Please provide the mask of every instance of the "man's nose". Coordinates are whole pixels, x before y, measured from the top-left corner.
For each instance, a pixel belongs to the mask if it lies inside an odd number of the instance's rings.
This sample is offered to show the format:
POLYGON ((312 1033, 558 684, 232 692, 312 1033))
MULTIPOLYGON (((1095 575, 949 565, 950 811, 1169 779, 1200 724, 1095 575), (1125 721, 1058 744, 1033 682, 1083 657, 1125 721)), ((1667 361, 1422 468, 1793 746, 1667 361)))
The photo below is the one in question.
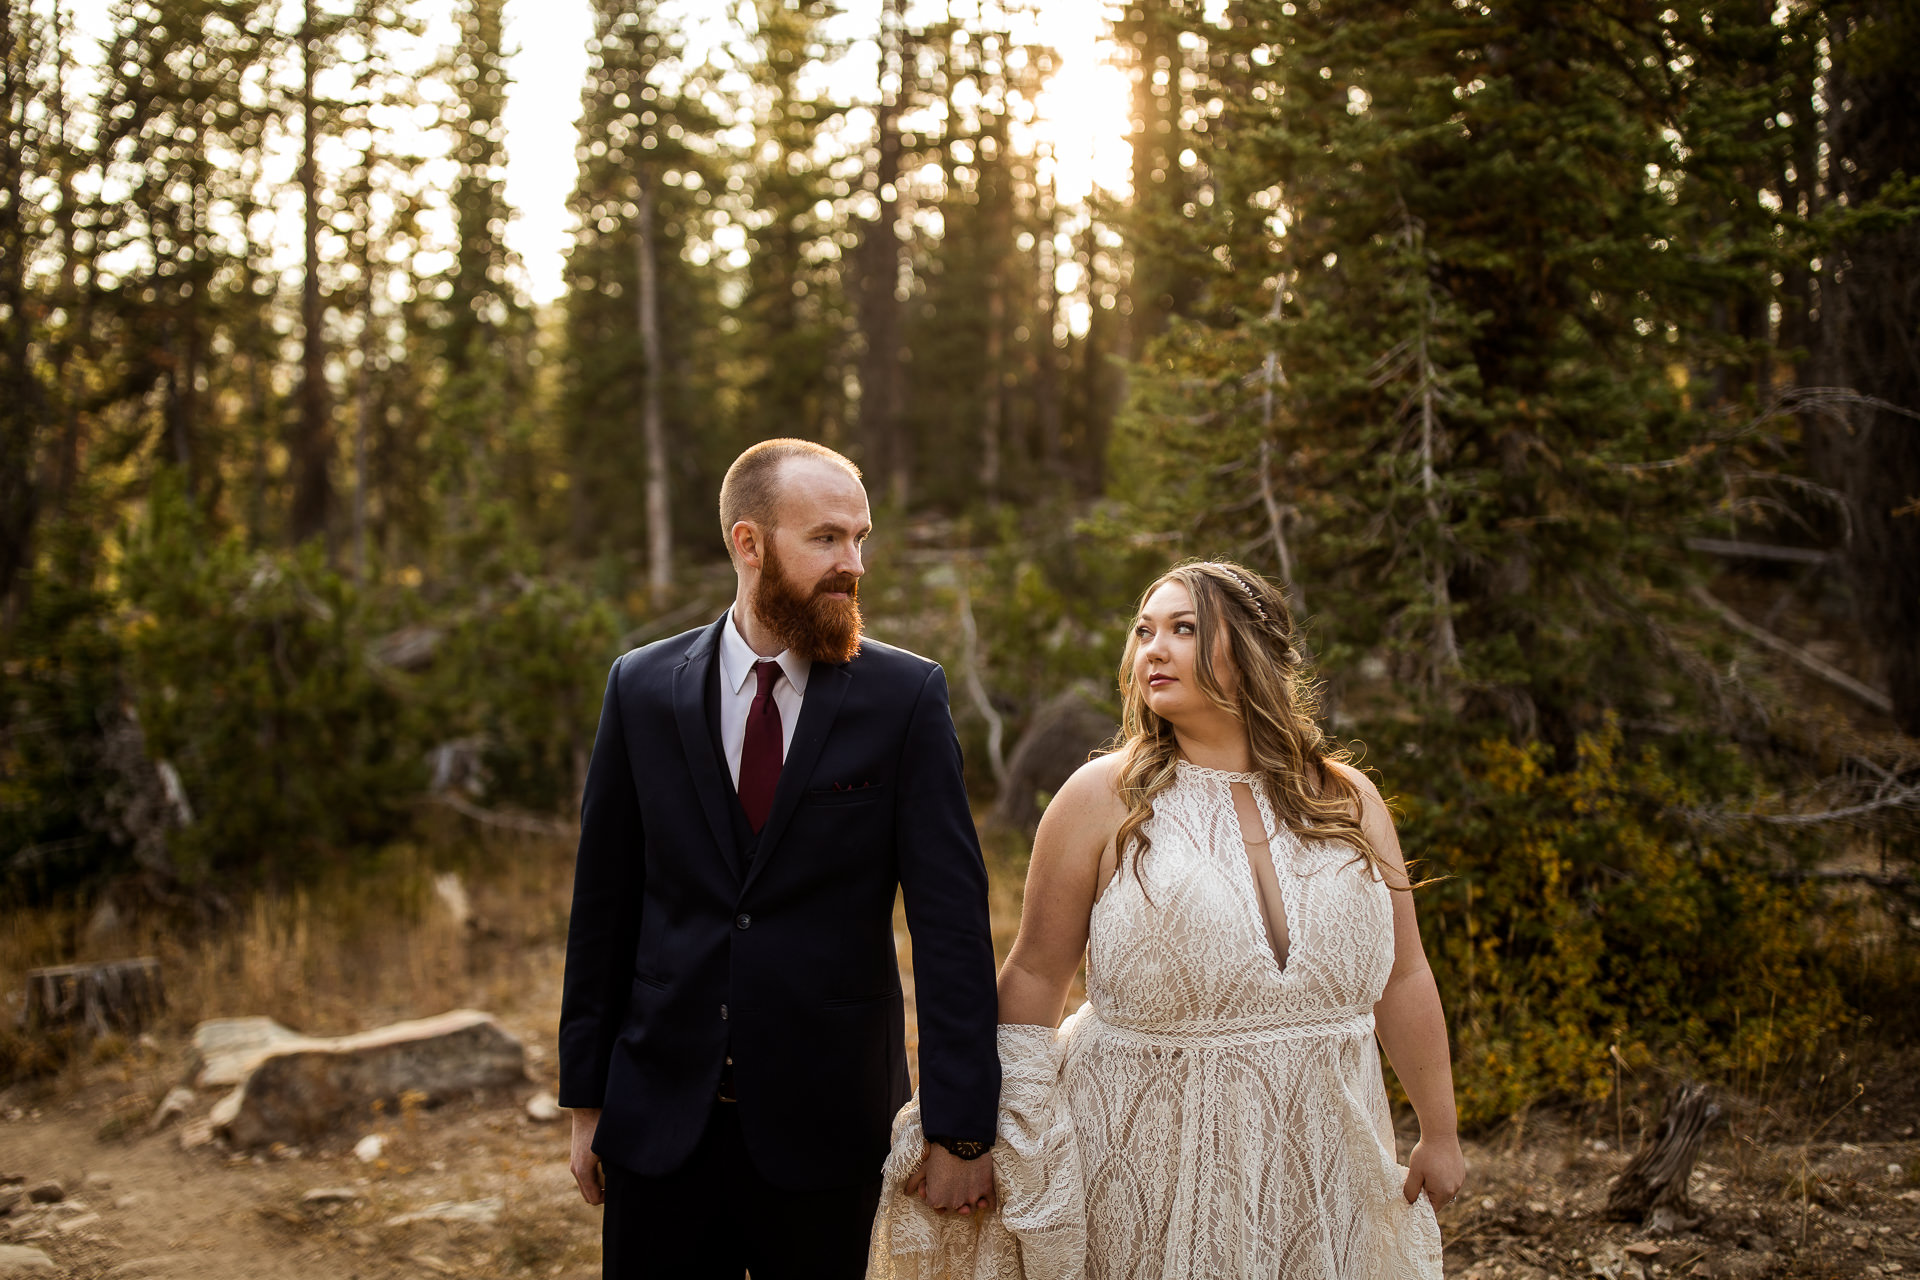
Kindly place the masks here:
POLYGON ((864 575, 863 550, 860 544, 854 542, 841 558, 839 569, 857 578, 864 575))

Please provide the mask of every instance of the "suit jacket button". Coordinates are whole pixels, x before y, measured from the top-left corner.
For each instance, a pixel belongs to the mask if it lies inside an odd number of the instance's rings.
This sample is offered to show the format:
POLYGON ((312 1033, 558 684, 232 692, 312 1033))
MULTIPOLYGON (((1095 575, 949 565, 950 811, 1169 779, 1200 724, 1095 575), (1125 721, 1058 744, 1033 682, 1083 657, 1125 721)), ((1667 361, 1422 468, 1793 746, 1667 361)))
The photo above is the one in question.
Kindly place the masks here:
POLYGON ((751 916, 747 913, 742 913, 737 916, 734 922, 737 929, 744 930, 750 928, 751 924, 751 916))
POLYGON ((728 1006, 723 1003, 720 1007, 720 1016, 722 1020, 728 1020, 728 1006))

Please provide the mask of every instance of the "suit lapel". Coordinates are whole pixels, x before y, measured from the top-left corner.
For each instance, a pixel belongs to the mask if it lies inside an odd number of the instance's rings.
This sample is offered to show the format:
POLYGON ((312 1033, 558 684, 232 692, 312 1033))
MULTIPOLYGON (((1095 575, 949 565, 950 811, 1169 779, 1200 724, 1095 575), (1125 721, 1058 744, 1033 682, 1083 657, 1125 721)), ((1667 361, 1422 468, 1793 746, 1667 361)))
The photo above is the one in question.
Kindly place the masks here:
POLYGON ((754 857, 741 892, 748 890, 777 848, 785 828, 807 788, 851 681, 849 665, 813 664, 798 723, 784 761, 768 821, 760 833, 754 857))
POLYGON ((719 629, 727 620, 724 614, 719 621, 702 632, 688 649, 684 662, 673 671, 672 701, 683 750, 701 808, 714 836, 716 848, 731 869, 734 865, 734 833, 728 810, 732 791, 718 764, 717 745, 710 728, 705 703, 705 692, 710 670, 717 661, 719 629))

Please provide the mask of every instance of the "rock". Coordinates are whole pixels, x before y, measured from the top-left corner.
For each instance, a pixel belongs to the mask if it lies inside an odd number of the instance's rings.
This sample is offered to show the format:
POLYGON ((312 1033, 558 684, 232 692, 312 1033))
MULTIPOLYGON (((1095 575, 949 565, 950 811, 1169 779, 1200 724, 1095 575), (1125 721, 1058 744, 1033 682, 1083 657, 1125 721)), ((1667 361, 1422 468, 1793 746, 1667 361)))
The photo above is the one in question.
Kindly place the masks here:
POLYGON ((19 1187, 9 1187, 0 1190, 0 1218, 10 1214, 24 1197, 24 1193, 19 1187))
POLYGON ((98 1213, 86 1213, 68 1219, 56 1225, 55 1230, 61 1234, 68 1235, 99 1224, 102 1220, 102 1216, 98 1213))
POLYGON ((352 1187, 333 1187, 331 1188, 314 1188, 304 1193, 301 1198, 302 1205, 321 1206, 351 1202, 363 1198, 362 1193, 352 1187))
POLYGON ((277 1051, 262 1057, 246 1080, 214 1109, 214 1129, 239 1149, 306 1141, 326 1135, 351 1116, 363 1114, 377 1101, 396 1102, 404 1093, 419 1093, 429 1103, 472 1090, 510 1085, 525 1079, 525 1058, 522 1044, 486 1013, 465 1010, 277 1051))
POLYGON ((56 1274, 56 1269, 50 1258, 40 1250, 29 1247, 13 1245, 0 1245, 0 1280, 9 1280, 13 1277, 21 1277, 56 1274))
POLYGON ((525 1110, 530 1119, 539 1123, 548 1123, 559 1120, 563 1113, 552 1093, 543 1091, 531 1097, 526 1103, 525 1110))
POLYGON ((275 1051, 309 1043, 321 1043, 288 1028, 267 1017, 258 1016, 207 1020, 197 1025, 193 1031, 189 1075, 198 1089, 229 1088, 239 1085, 262 1058, 275 1051))
POLYGON ((1865 1251, 1869 1249, 1871 1245, 1869 1238, 1863 1234, 1857 1234, 1851 1237, 1850 1243, 1851 1247, 1857 1250, 1865 1251))
POLYGON ((194 1090, 181 1086, 176 1086, 168 1091, 156 1108, 148 1123, 148 1132, 157 1132, 170 1124, 183 1118, 195 1102, 194 1090))
POLYGON ((28 1200, 36 1204, 51 1204, 60 1202, 66 1198, 66 1192, 62 1184, 57 1180, 46 1180, 34 1186, 27 1191, 28 1200))
POLYGON ((211 1119, 203 1119, 183 1125, 178 1137, 179 1145, 182 1150, 192 1150, 211 1144, 214 1138, 214 1131, 211 1119))
POLYGON ((1661 1247, 1651 1242, 1640 1241, 1626 1244, 1623 1250, 1626 1254, 1643 1258, 1655 1258, 1661 1253, 1661 1247))
POLYGON ((380 1158, 384 1151, 386 1140, 381 1134, 369 1134, 362 1138, 353 1149, 354 1156, 363 1163, 370 1163, 380 1158))
POLYGON ((391 1227, 430 1221, 492 1225, 496 1224, 504 1206, 504 1200, 498 1196, 469 1202, 438 1202, 414 1211, 389 1218, 385 1224, 391 1227))
POLYGON ((1032 833, 1040 818, 1039 793, 1056 793, 1070 775, 1088 760, 1089 754, 1114 735, 1118 725, 1099 704, 1099 696, 1089 684, 1079 684, 1049 699, 1034 714, 1008 760, 1006 784, 983 825, 1032 833))
POLYGON ((86 1174, 83 1180, 83 1186, 89 1189, 99 1191, 111 1190, 113 1183, 111 1176, 103 1172, 94 1171, 86 1174))

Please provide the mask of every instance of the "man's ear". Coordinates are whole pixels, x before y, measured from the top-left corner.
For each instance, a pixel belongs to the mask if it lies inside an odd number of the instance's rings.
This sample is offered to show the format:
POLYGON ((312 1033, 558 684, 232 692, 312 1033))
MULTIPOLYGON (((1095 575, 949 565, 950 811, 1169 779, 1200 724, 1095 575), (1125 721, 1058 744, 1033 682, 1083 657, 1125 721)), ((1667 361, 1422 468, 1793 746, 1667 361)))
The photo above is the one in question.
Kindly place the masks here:
POLYGON ((760 531, 754 522, 742 520, 735 523, 729 533, 736 559, 742 566, 760 569, 764 548, 760 531))

